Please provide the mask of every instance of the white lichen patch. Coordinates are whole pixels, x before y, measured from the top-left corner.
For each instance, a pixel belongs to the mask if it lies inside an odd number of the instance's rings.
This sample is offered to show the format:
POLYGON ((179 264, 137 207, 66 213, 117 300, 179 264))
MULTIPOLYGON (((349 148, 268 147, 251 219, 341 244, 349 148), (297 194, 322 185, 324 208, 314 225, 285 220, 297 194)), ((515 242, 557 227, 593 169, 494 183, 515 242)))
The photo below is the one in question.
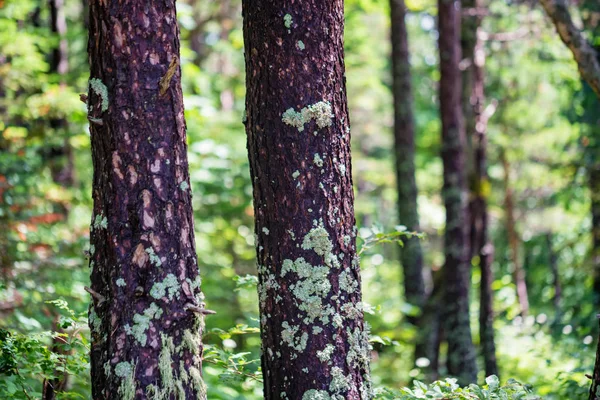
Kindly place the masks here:
POLYGON ((335 348, 332 344, 327 344, 323 350, 319 351, 317 351, 317 358, 322 362, 329 362, 335 348))
POLYGON ((350 387, 349 379, 344 374, 342 369, 338 367, 333 367, 331 370, 331 380, 329 388, 330 392, 335 393, 343 392, 347 391, 350 387))
POLYGON ((145 249, 145 252, 148 254, 150 262, 157 267, 161 267, 162 266, 162 262, 159 256, 157 255, 152 247, 150 247, 145 249))
POLYGON ((292 16, 289 14, 285 14, 283 18, 284 22, 284 26, 288 29, 290 29, 292 25, 293 21, 292 16))
POLYGON ((135 371, 136 365, 129 362, 119 362, 115 367, 115 375, 121 378, 121 383, 118 389, 119 394, 121 399, 126 400, 133 400, 135 397, 136 388, 135 371))
POLYGON ((292 175, 293 178, 296 179, 300 176, 300 172, 297 170, 293 172, 292 175))
POLYGON ((313 162, 316 166, 320 168, 323 167, 323 161, 318 153, 315 153, 313 158, 313 162))
POLYGON ((155 282, 149 294, 156 299, 161 299, 166 296, 172 301, 175 297, 180 298, 180 288, 181 286, 177 278, 174 274, 168 274, 162 282, 155 282))
POLYGON ((304 45, 303 41, 299 40, 300 41, 297 41, 296 46, 300 51, 301 49, 301 51, 305 49, 305 43, 304 45))
POLYGON ((354 293, 358 289, 359 285, 356 279, 346 269, 340 273, 339 278, 339 289, 350 293, 354 293))
POLYGON ((297 128, 299 132, 304 131, 304 125, 314 120, 318 128, 321 129, 332 125, 333 118, 332 109, 330 103, 325 101, 321 101, 311 105, 307 106, 301 109, 298 113, 291 107, 282 114, 282 121, 286 124, 297 128))
POLYGON ((262 231, 263 233, 268 236, 270 232, 268 228, 264 227, 263 226, 262 231))
POLYGON ((157 319, 161 317, 164 311, 155 304, 156 303, 151 303, 149 307, 145 310, 143 314, 135 314, 133 318, 133 326, 128 325, 130 324, 125 325, 125 332, 130 335, 134 336, 135 339, 140 345, 145 346, 147 342, 147 335, 146 333, 150 327, 152 319, 157 319))
POLYGON ((306 391, 303 395, 302 400, 331 400, 331 398, 328 392, 323 390, 318 390, 313 389, 306 391))
POLYGON ((97 214, 92 225, 92 230, 95 229, 107 229, 107 218, 101 214, 97 214))
POLYGON ((126 285, 126 283, 124 279, 122 278, 120 278, 116 280, 116 285, 120 287, 125 287, 126 285))
POLYGON ((109 101, 108 90, 107 88, 101 80, 96 78, 92 78, 89 82, 89 87, 100 97, 102 101, 101 106, 101 111, 104 112, 108 109, 109 105, 109 101))
POLYGON ((183 180, 185 181, 182 181, 180 185, 180 189, 183 191, 187 191, 188 188, 189 190, 189 185, 187 181, 183 180))
MULTIPOLYGON (((308 334, 305 332, 299 333, 299 326, 291 325, 285 320, 282 324, 282 331, 281 336, 282 340, 282 344, 286 344, 290 347, 298 352, 302 352, 306 347, 308 338, 308 334)), ((298 356, 295 354, 291 357, 294 359, 298 356)))

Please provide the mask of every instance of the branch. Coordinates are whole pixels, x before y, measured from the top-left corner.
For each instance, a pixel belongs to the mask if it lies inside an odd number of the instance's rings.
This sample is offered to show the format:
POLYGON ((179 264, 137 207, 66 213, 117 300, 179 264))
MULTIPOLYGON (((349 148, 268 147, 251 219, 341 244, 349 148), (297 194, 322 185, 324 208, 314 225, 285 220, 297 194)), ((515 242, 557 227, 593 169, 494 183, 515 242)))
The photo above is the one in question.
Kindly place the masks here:
POLYGON ((591 87, 600 99, 600 63, 597 52, 586 39, 578 28, 574 24, 570 14, 565 0, 540 0, 540 2, 552 21, 561 39, 571 51, 578 66, 581 76, 591 87))

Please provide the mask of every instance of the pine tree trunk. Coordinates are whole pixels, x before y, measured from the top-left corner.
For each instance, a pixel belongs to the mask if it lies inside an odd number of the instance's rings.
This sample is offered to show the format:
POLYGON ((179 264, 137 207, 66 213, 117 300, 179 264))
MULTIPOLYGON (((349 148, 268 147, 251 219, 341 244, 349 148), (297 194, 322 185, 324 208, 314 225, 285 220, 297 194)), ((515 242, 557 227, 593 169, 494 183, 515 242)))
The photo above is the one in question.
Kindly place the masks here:
POLYGON ((93 399, 118 399, 172 398, 206 399, 201 373, 202 346, 201 341, 203 299, 194 242, 194 232, 188 170, 185 126, 179 64, 179 34, 174 0, 150 3, 140 0, 105 1, 93 0, 90 4, 90 28, 88 48, 91 68, 88 104, 94 173, 92 197, 94 201, 90 241, 92 302, 89 315, 92 338, 91 361, 93 399))
MULTIPOLYGON (((50 73, 56 74, 60 76, 60 83, 64 88, 66 76, 69 70, 68 55, 67 25, 64 7, 64 0, 48 0, 50 15, 50 28, 52 33, 59 38, 57 46, 53 48, 50 63, 50 73)), ((52 172, 53 180, 57 183, 67 187, 73 186, 75 180, 74 173, 74 157, 68 136, 68 121, 64 118, 54 118, 50 120, 50 125, 53 129, 62 130, 65 137, 63 146, 52 149, 53 160, 57 165, 50 163, 52 172), (53 159, 58 157, 58 161, 53 159)))
MULTIPOLYGON (((411 231, 419 231, 419 219, 417 205, 417 188, 415 176, 415 123, 414 125, 412 90, 407 31, 405 22, 406 10, 404 0, 390 0, 391 14, 391 28, 394 111, 394 135, 398 200, 398 210, 399 222, 411 231)), ((419 238, 406 239, 401 254, 401 260, 404 272, 404 281, 405 297, 407 302, 420 308, 424 306, 426 296, 423 275, 423 255, 419 238)))
POLYGON ((344 75, 343 28, 343 0, 324 0, 320 2, 279 2, 264 0, 244 0, 243 7, 247 86, 246 107, 246 126, 251 177, 253 182, 255 225, 259 279, 264 395, 266 399, 370 399, 368 332, 363 321, 359 264, 356 255, 356 232, 353 205, 349 125, 344 75))
POLYGON ((455 0, 438 0, 439 45, 441 75, 440 82, 440 108, 442 123, 442 157, 444 169, 444 179, 443 194, 446 211, 445 250, 445 300, 446 308, 444 317, 445 323, 445 332, 448 344, 447 366, 449 374, 457 377, 461 384, 475 382, 477 377, 476 357, 470 329, 469 306, 470 265, 469 258, 468 210, 465 172, 465 131, 462 119, 461 98, 461 75, 459 64, 461 59, 460 42, 460 2, 455 0))
POLYGON ((594 274, 593 288, 594 296, 594 303, 597 308, 600 306, 600 161, 587 166, 590 191, 591 195, 591 206, 592 222, 591 226, 592 236, 592 240, 591 257, 594 274))
POLYGON ((469 213, 471 222, 470 233, 470 258, 477 256, 481 273, 480 296, 479 334, 486 376, 498 375, 493 324, 494 319, 492 287, 493 279, 492 265, 495 248, 489 239, 487 202, 490 186, 487 170, 487 116, 484 112, 485 97, 484 76, 485 52, 480 33, 484 8, 481 0, 463 0, 462 35, 461 34, 462 57, 467 65, 463 72, 463 106, 465 118, 466 135, 468 139, 470 160, 469 173, 470 198, 469 213))
POLYGON ((501 151, 501 159, 504 171, 504 181, 505 199, 504 203, 505 215, 505 222, 511 256, 511 260, 513 264, 513 276, 520 308, 521 315, 526 316, 529 310, 528 292, 525 271, 521 263, 519 253, 519 239, 516 228, 515 206, 514 205, 513 192, 510 181, 510 173, 511 171, 510 164, 505 151, 501 151))

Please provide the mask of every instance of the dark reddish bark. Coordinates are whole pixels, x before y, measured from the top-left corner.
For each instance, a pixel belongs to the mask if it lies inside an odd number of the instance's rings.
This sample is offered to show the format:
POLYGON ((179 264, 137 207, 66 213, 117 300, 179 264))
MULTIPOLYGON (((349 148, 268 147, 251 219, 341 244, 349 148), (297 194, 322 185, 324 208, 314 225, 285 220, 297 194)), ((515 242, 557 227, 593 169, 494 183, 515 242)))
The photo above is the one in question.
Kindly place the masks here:
POLYGON ((481 26, 484 13, 482 0, 463 0, 464 8, 461 39, 463 63, 467 65, 463 72, 463 105, 465 120, 466 134, 468 139, 470 159, 469 178, 470 193, 469 212, 471 225, 470 230, 470 258, 477 259, 481 273, 480 292, 479 335, 486 376, 498 375, 493 323, 494 319, 492 286, 493 280, 492 263, 495 249, 489 238, 487 201, 490 191, 490 186, 487 170, 487 116, 484 112, 485 97, 484 82, 485 51, 481 37, 481 26))
POLYGON ((519 237, 516 228, 516 224, 515 209, 513 195, 513 190, 510 183, 510 176, 511 170, 509 161, 504 150, 501 150, 501 159, 504 171, 504 189, 505 193, 504 197, 505 223, 508 239, 512 264, 513 262, 513 277, 516 288, 520 309, 522 315, 527 315, 529 310, 528 292, 527 287, 525 271, 521 263, 519 253, 519 237))
POLYGON ((369 348, 361 304, 360 273, 356 252, 350 153, 349 125, 344 75, 343 32, 343 0, 331 0, 298 2, 266 0, 244 0, 243 7, 247 86, 246 121, 251 176, 253 182, 259 280, 264 394, 266 399, 307 399, 322 398, 367 399, 372 398, 369 375, 369 348))
MULTIPOLYGON (((413 112, 413 105, 408 40, 405 20, 406 12, 406 7, 403 0, 390 0, 391 14, 391 34, 392 50, 394 113, 394 135, 398 200, 398 210, 399 222, 411 231, 419 231, 419 219, 417 205, 417 188, 415 176, 415 126, 413 112)), ((404 281, 405 297, 407 302, 422 309, 426 298, 425 286, 423 276, 423 255, 419 238, 414 237, 405 240, 401 255, 401 260, 404 272, 404 281)))
POLYGON ((461 105, 461 75, 459 64, 461 59, 460 40, 460 2, 455 0, 438 0, 439 47, 441 76, 440 81, 440 108, 442 124, 442 157, 444 169, 443 195, 446 211, 444 283, 445 283, 445 330, 448 346, 447 365, 449 374, 457 377, 461 384, 475 382, 477 377, 476 357, 471 334, 469 312, 469 293, 470 275, 467 190, 466 183, 465 146, 466 142, 461 105))
POLYGON ((172 398, 205 399, 205 391, 201 376, 201 340, 203 299, 195 250, 193 222, 188 170, 185 125, 179 66, 179 36, 174 0, 150 3, 140 0, 105 1, 93 0, 90 4, 90 30, 88 47, 91 70, 88 103, 94 175, 90 255, 92 303, 90 307, 92 395, 94 399, 172 398))

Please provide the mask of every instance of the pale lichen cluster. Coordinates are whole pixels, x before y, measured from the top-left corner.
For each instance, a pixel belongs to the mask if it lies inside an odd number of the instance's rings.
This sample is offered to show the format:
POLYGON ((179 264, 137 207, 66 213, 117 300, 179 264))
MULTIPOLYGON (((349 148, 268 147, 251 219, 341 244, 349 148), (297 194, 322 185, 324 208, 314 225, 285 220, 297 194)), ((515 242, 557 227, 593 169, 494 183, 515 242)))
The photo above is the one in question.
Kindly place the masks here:
MULTIPOLYGON (((315 220, 312 227, 304 236, 298 246, 304 251, 318 255, 323 261, 321 265, 311 263, 304 257, 283 260, 279 274, 289 282, 288 288, 300 313, 293 320, 301 322, 282 321, 280 335, 281 345, 290 349, 290 359, 296 359, 307 347, 311 340, 311 335, 321 335, 324 326, 329 325, 346 334, 349 346, 344 364, 351 368, 358 368, 368 372, 370 348, 368 342, 368 333, 357 326, 353 329, 347 327, 344 332, 345 321, 355 321, 362 319, 363 311, 362 303, 353 303, 349 296, 359 290, 358 280, 350 269, 343 269, 338 275, 336 292, 330 278, 331 269, 341 269, 340 258, 334 252, 334 245, 322 220, 315 220)), ((303 399, 319 399, 342 400, 347 392, 352 389, 353 377, 345 373, 334 360, 336 347, 329 342, 321 349, 316 349, 316 356, 319 361, 331 366, 328 391, 312 389, 304 393, 303 399)), ((280 286, 275 276, 264 266, 258 266, 262 281, 259 285, 259 298, 264 310, 270 291, 274 292, 278 303, 280 286)), ((355 389, 361 393, 361 399, 371 399, 369 375, 365 373, 361 387, 355 389)), ((268 324, 269 315, 263 315, 261 320, 264 329, 269 329, 268 324)), ((346 246, 351 245, 351 238, 348 234, 349 240, 343 239, 346 246)), ((275 357, 274 351, 267 351, 268 357, 275 357)), ((291 240, 296 239, 293 231, 289 231, 291 240)))
MULTIPOLYGON (((181 352, 183 348, 198 344, 193 350, 195 362, 200 362, 200 331, 194 334, 187 330, 183 334, 183 340, 181 346, 175 346, 172 338, 161 333, 161 350, 158 361, 158 369, 160 376, 160 383, 150 384, 145 387, 145 393, 148 398, 156 400, 183 399, 188 397, 185 389, 185 385, 190 385, 194 392, 194 398, 205 398, 206 388, 199 369, 192 366, 186 366, 181 359, 178 368, 174 368, 175 362, 172 355, 181 352)), ((138 382, 135 378, 136 364, 126 361, 116 363, 114 370, 115 375, 122 379, 119 388, 119 392, 121 400, 131 400, 135 398, 138 382)), ((106 375, 110 375, 110 361, 104 367, 106 375)))
POLYGON ((109 101, 108 90, 106 86, 101 80, 96 78, 92 78, 89 82, 89 86, 93 92, 100 97, 102 101, 101 106, 101 111, 104 112, 108 109, 109 105, 109 101))
MULTIPOLYGON (((331 104, 326 101, 321 101, 305 107, 298 112, 291 108, 287 109, 282 115, 282 121, 286 124, 297 128, 299 132, 304 131, 304 125, 314 120, 318 128, 320 129, 331 126, 333 122, 333 117, 331 104)), ((302 42, 302 48, 304 48, 304 44, 302 42)))

